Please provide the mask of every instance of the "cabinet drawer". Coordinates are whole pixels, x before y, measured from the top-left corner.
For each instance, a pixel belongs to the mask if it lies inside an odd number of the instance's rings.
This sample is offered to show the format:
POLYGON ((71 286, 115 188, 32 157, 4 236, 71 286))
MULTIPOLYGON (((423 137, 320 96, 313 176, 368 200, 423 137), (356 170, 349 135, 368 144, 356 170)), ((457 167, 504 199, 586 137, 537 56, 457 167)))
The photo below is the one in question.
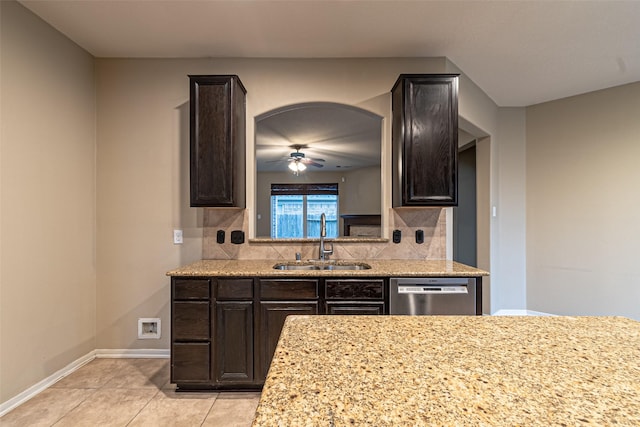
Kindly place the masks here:
POLYGON ((176 343, 172 345, 171 362, 171 383, 190 382, 205 382, 209 381, 211 377, 210 360, 210 343, 176 343))
POLYGON ((384 280, 380 279, 363 280, 361 279, 327 279, 325 282, 325 294, 327 299, 371 300, 380 300, 384 299, 384 280))
POLYGON ((174 290, 174 300, 206 300, 210 298, 210 279, 193 279, 175 278, 173 282, 174 290))
POLYGON ((249 300, 253 298, 253 279, 217 279, 217 298, 220 300, 249 300))
POLYGON ((173 302, 173 340, 210 340, 210 306, 209 302, 197 302, 173 302))
POLYGON ((373 302, 363 303, 354 301, 348 302, 328 302, 326 305, 326 313, 332 315, 384 315, 384 303, 382 302, 377 303, 373 302))
POLYGON ((318 299, 318 280, 294 279, 270 279, 268 280, 260 280, 260 299, 267 299, 292 300, 301 299, 318 299))

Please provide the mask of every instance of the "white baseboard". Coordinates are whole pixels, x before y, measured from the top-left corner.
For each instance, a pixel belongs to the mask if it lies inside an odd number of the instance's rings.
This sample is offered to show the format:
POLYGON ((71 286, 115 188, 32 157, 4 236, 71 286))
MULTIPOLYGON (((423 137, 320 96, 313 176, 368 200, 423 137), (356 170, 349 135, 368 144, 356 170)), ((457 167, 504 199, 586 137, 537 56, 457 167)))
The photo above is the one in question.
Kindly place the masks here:
POLYGON ((18 406, 34 397, 38 394, 65 377, 82 367, 96 358, 170 358, 170 349, 96 349, 79 358, 46 378, 42 380, 10 399, 0 404, 0 417, 7 413, 18 406))
POLYGON ((32 398, 58 381, 96 358, 95 351, 92 351, 87 354, 79 358, 53 374, 42 380, 10 399, 0 404, 0 417, 7 413, 16 407, 32 398))
POLYGON ((95 349, 96 358, 170 358, 170 349, 95 349))
POLYGON ((523 309, 501 309, 492 314, 494 316, 556 316, 553 314, 547 313, 529 310, 523 309))

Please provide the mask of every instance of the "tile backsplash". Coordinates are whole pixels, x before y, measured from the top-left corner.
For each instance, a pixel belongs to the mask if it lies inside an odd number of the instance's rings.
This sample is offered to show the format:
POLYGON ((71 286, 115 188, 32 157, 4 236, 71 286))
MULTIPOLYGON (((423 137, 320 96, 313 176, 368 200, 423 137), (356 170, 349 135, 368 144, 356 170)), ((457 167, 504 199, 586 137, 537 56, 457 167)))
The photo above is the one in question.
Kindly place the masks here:
MULTIPOLYGON (((334 250, 333 259, 446 259, 446 214, 443 208, 392 208, 389 216, 390 230, 399 230, 403 233, 401 243, 385 242, 363 242, 359 241, 349 242, 333 242, 334 250), (415 230, 424 230, 424 243, 418 244, 415 239, 415 230)), ((277 259, 294 260, 296 252, 300 252, 303 259, 317 258, 318 242, 281 242, 271 241, 249 242, 247 209, 204 208, 203 248, 202 259, 277 259), (245 234, 245 242, 241 244, 232 244, 230 235, 233 230, 242 230, 245 234), (225 230, 225 242, 219 245, 216 238, 218 230, 225 230)))

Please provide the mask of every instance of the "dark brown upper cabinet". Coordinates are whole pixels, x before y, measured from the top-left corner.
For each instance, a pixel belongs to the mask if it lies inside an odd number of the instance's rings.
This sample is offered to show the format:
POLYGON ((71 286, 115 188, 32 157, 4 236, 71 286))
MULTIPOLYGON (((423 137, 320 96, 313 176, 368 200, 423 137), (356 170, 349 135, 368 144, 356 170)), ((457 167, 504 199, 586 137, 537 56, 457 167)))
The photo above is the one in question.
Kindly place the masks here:
POLYGON ((410 206, 457 206, 458 117, 458 74, 401 74, 392 89, 392 135, 393 207, 410 206))
POLYGON ((246 112, 245 103, 246 91, 237 75, 191 75, 190 80, 190 197, 192 207, 245 207, 245 180, 246 112))

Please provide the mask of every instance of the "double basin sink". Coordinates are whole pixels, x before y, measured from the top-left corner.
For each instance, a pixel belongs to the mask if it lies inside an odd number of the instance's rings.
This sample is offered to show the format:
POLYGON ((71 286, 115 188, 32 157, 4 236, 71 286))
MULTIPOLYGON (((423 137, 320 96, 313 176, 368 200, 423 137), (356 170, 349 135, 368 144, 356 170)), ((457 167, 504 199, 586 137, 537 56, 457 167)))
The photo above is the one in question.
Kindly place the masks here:
POLYGON ((288 262, 275 264, 272 268, 279 270, 300 270, 304 271, 327 270, 367 270, 371 268, 371 266, 365 263, 357 262, 323 261, 310 261, 306 262, 300 261, 288 262))

